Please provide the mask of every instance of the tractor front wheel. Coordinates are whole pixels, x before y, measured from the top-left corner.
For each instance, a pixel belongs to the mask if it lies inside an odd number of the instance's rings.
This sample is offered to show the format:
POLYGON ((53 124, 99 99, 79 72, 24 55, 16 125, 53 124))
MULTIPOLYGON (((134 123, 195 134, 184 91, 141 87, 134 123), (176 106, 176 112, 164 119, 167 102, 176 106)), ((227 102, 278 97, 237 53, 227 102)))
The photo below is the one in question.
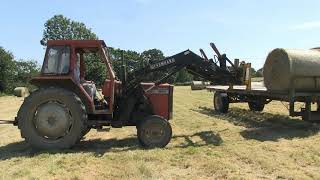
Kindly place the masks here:
POLYGON ((152 115, 141 121, 137 127, 137 133, 138 139, 141 145, 147 148, 159 148, 164 147, 170 142, 172 135, 172 129, 169 122, 165 119, 159 116, 153 115, 152 115))

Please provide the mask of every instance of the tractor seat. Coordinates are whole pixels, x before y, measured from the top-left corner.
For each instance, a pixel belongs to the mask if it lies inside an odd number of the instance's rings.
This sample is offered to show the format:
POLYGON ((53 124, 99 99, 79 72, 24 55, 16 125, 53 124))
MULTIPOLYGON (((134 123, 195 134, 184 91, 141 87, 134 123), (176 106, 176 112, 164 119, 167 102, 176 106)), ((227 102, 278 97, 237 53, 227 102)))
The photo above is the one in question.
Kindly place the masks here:
POLYGON ((83 87, 90 97, 94 100, 96 96, 96 87, 94 83, 95 82, 90 81, 86 81, 82 83, 81 83, 83 87))

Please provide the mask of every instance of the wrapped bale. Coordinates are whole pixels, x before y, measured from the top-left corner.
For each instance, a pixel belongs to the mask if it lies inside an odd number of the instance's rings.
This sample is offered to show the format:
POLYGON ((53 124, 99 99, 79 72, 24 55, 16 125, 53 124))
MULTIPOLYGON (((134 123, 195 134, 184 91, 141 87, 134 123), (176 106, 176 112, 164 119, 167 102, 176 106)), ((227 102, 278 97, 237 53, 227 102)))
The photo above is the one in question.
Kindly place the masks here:
POLYGON ((14 90, 14 95, 18 97, 25 97, 29 95, 29 91, 28 88, 24 87, 16 87, 14 90))
POLYGON ((267 89, 271 91, 288 91, 291 87, 291 82, 296 91, 320 91, 320 50, 308 50, 286 49, 282 49, 278 48, 270 52, 265 62, 263 70, 264 82, 267 89))
POLYGON ((192 81, 191 86, 191 90, 199 90, 203 89, 202 81, 192 81))
POLYGON ((201 90, 207 88, 205 87, 210 85, 210 83, 209 82, 197 81, 192 81, 191 86, 191 90, 201 90))

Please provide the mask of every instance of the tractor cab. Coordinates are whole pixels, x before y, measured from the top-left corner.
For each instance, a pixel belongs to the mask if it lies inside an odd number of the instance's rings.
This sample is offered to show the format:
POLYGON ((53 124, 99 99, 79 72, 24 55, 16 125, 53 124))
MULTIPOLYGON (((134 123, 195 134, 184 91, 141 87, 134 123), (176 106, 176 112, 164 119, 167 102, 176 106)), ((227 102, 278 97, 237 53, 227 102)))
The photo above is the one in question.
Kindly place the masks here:
POLYGON ((46 86, 57 85, 74 91, 77 95, 83 99, 87 110, 93 114, 99 113, 106 114, 111 114, 113 110, 115 75, 113 70, 107 53, 107 49, 104 41, 100 40, 49 40, 47 43, 47 47, 40 76, 32 79, 32 82, 38 86, 46 86), (103 95, 99 92, 97 90, 95 82, 91 81, 86 76, 86 62, 89 58, 105 63, 107 71, 107 79, 105 80, 105 84, 103 88, 103 95))

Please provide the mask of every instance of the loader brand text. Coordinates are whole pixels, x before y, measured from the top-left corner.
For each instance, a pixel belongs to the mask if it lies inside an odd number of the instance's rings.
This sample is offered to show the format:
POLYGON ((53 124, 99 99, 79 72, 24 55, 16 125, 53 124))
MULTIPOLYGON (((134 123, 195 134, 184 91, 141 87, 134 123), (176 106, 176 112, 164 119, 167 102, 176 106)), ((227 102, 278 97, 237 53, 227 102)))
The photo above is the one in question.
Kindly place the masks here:
POLYGON ((154 89, 153 89, 147 92, 147 94, 169 94, 169 89, 165 88, 156 88, 154 89))
POLYGON ((174 58, 170 58, 168 59, 163 61, 150 65, 151 70, 152 69, 155 69, 161 67, 175 62, 175 59, 174 58))

